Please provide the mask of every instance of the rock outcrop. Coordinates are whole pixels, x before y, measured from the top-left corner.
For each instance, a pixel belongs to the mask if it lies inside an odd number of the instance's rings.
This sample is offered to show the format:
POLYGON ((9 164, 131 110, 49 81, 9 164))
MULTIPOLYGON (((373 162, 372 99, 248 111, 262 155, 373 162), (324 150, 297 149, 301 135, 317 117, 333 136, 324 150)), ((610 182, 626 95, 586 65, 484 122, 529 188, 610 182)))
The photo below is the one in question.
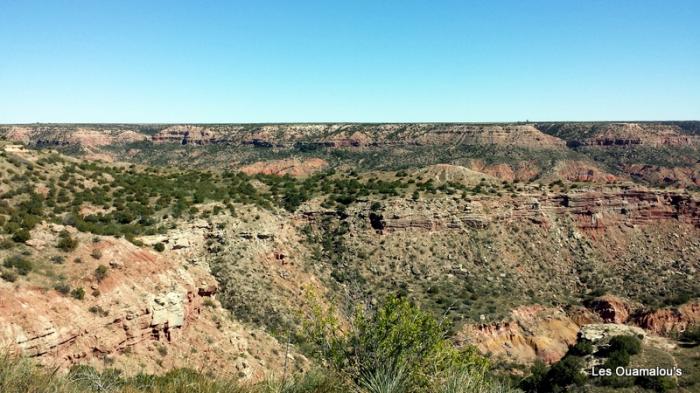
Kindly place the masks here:
POLYGON ((700 324, 700 303, 696 302, 692 302, 680 306, 676 308, 666 308, 650 311, 645 311, 640 313, 633 318, 634 323, 648 331, 652 332, 659 335, 666 335, 683 332, 690 326, 700 324))
POLYGON ((460 342, 474 344, 483 354, 491 354, 502 359, 521 364, 529 364, 539 359, 549 364, 556 362, 564 356, 568 350, 576 341, 580 326, 562 309, 548 308, 537 305, 520 307, 512 311, 511 320, 491 324, 467 325, 459 334, 460 342))
POLYGON ((556 136, 566 140, 569 145, 574 147, 583 146, 613 147, 618 146, 650 146, 654 147, 669 146, 684 146, 700 144, 700 137, 691 133, 686 132, 679 124, 665 123, 654 123, 646 122, 644 123, 544 123, 535 125, 538 129, 548 134, 556 136))
MULTIPOLYGON (((216 372, 232 372, 240 378, 253 381, 261 379, 270 371, 280 369, 285 361, 281 344, 265 333, 232 321, 216 300, 218 286, 205 263, 192 263, 204 249, 204 231, 192 233, 190 248, 186 250, 167 250, 161 254, 142 249, 123 239, 104 238, 95 243, 86 235, 74 234, 80 238, 80 246, 66 258, 67 262, 61 265, 62 275, 73 278, 65 283, 74 289, 82 288, 84 299, 33 285, 23 280, 13 283, 0 281, 0 346, 35 358, 41 362, 65 369, 74 364, 89 364, 99 368, 111 365, 129 373, 142 372, 158 373, 173 367, 205 367, 216 372), (96 280, 94 272, 98 265, 109 266, 103 279, 96 280)), ((305 367, 306 361, 303 356, 291 353, 293 367, 305 367)), ((57 232, 42 226, 33 231, 37 239, 48 238, 40 232, 57 232)))
POLYGON ((606 295, 594 299, 590 302, 589 306, 591 310, 601 317, 602 321, 606 323, 625 324, 629 319, 632 311, 630 305, 625 301, 615 296, 610 295, 606 295))
POLYGON ((642 329, 638 327, 626 325, 610 323, 605 323, 601 324, 590 324, 582 327, 579 336, 582 339, 590 341, 595 344, 607 341, 612 337, 624 335, 633 335, 642 338, 646 337, 646 332, 642 329))
MULTIPOLYGON (((296 124, 240 125, 236 124, 212 126, 184 125, 172 125, 159 131, 150 138, 155 143, 168 143, 201 145, 212 144, 249 145, 259 147, 281 147, 305 150, 320 148, 347 148, 393 146, 501 145, 515 147, 542 148, 565 148, 565 142, 559 138, 543 133, 531 125, 507 124, 374 124, 366 125, 339 123, 335 124, 296 124)), ((121 139, 116 135, 121 133, 103 126, 98 129, 60 125, 28 125, 24 126, 11 126, 7 133, 8 139, 39 145, 57 145, 75 143, 88 143, 92 145, 102 143, 94 133, 101 133, 120 142, 138 141, 143 139, 132 134, 122 135, 121 139)))
POLYGON ((220 140, 216 133, 210 129, 199 126, 187 125, 176 125, 164 129, 151 137, 153 143, 174 143, 184 145, 202 145, 218 143, 220 140))
POLYGON ((435 185, 439 185, 447 183, 456 183, 469 186, 473 186, 479 183, 483 180, 496 180, 491 176, 465 167, 446 164, 436 164, 419 170, 416 174, 425 180, 432 180, 435 185))
POLYGON ((426 206, 410 204, 388 205, 382 214, 385 229, 390 230, 411 229, 437 230, 453 228, 481 228, 491 224, 515 222, 525 220, 547 226, 549 222, 559 217, 568 217, 572 219, 579 230, 602 230, 619 225, 648 225, 660 220, 669 220, 688 223, 700 227, 700 201, 689 194, 682 193, 636 190, 628 191, 589 191, 542 195, 522 195, 511 199, 505 204, 501 198, 475 196, 459 211, 427 210, 426 206))
POLYGON ((281 176, 285 175, 296 176, 304 176, 312 174, 325 168, 329 165, 325 160, 317 158, 309 159, 289 159, 258 162, 241 167, 240 171, 249 175, 260 174, 276 175, 281 176))

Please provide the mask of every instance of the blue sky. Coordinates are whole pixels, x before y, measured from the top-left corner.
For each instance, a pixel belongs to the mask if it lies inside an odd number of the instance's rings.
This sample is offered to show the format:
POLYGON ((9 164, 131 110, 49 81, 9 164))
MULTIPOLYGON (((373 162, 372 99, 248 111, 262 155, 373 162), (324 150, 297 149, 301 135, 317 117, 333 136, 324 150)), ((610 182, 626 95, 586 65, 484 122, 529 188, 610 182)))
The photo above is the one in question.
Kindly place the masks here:
POLYGON ((353 121, 359 122, 577 120, 617 120, 700 119, 700 1, 415 1, 350 0, 346 1, 58 1, 0 0, 0 122, 286 122, 353 121))

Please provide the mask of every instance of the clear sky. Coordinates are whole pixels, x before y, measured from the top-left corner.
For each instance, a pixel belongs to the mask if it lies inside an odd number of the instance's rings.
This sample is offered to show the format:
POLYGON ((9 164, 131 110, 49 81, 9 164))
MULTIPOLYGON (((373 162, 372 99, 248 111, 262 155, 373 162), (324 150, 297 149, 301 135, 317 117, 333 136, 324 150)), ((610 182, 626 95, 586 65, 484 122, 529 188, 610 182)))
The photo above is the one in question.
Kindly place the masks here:
POLYGON ((700 1, 590 0, 524 1, 386 1, 382 0, 250 1, 104 1, 0 0, 0 122, 287 122, 354 121, 360 122, 576 120, 700 120, 700 1))

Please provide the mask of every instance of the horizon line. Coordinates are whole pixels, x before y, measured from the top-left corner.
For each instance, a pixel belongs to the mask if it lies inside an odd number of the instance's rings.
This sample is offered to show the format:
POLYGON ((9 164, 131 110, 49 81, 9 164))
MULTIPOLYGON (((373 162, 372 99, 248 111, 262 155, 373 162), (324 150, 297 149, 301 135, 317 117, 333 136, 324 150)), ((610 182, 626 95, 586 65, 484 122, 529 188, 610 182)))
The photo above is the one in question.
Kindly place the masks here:
POLYGON ((675 122, 700 122, 699 119, 636 120, 632 119, 624 119, 620 120, 537 120, 503 121, 292 121, 286 122, 282 121, 260 122, 174 122, 170 121, 160 122, 146 121, 148 122, 115 122, 111 121, 103 122, 7 122, 9 123, 0 122, 0 126, 20 126, 43 125, 279 125, 296 124, 300 125, 309 124, 347 124, 362 125, 366 124, 370 125, 391 124, 526 124, 549 123, 652 123, 675 122))

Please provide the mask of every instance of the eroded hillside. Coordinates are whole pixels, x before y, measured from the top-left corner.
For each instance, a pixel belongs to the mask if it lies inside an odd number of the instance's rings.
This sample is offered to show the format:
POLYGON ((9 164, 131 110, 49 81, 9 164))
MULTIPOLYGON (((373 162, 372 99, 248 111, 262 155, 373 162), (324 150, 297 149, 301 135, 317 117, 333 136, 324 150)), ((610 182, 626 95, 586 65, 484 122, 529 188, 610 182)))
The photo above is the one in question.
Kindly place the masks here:
MULTIPOLYGON (((633 125, 577 128, 538 125, 371 125, 161 126, 8 126, 4 136, 27 145, 3 142, 0 160, 0 223, 2 227, 0 329, 3 345, 54 366, 81 364, 157 373, 181 366, 212 368, 242 380, 257 381, 269 375, 306 370, 326 362, 306 340, 306 324, 320 309, 337 319, 337 332, 349 331, 358 308, 372 314, 390 296, 410 299, 429 315, 445 319, 455 348, 475 348, 515 376, 538 359, 552 365, 567 357, 583 331, 605 323, 645 329, 644 345, 675 359, 690 355, 674 339, 700 322, 700 195, 686 181, 695 182, 690 166, 684 180, 656 180, 624 170, 630 164, 608 149, 623 149, 634 157, 637 144, 646 149, 697 149, 695 135, 678 125, 633 125), (647 131, 658 137, 633 138, 647 131)), ((681 162, 682 156, 661 156, 662 160, 681 162)))
POLYGON ((52 147, 93 160, 126 161, 149 164, 181 165, 238 169, 244 166, 270 173, 308 173, 326 165, 367 170, 396 170, 448 163, 463 166, 490 174, 505 180, 531 181, 549 176, 554 172, 568 172, 564 177, 575 177, 598 181, 608 181, 613 177, 655 186, 699 187, 700 181, 698 162, 700 143, 697 122, 667 122, 613 123, 595 123, 439 124, 435 123, 375 124, 238 124, 182 125, 86 124, 80 125, 56 124, 8 125, 0 127, 0 132, 6 139, 38 147, 52 147), (272 160, 283 160, 271 166, 267 162, 272 160), (296 169, 283 169, 291 165, 296 169), (302 163, 309 159, 309 166, 302 163))

